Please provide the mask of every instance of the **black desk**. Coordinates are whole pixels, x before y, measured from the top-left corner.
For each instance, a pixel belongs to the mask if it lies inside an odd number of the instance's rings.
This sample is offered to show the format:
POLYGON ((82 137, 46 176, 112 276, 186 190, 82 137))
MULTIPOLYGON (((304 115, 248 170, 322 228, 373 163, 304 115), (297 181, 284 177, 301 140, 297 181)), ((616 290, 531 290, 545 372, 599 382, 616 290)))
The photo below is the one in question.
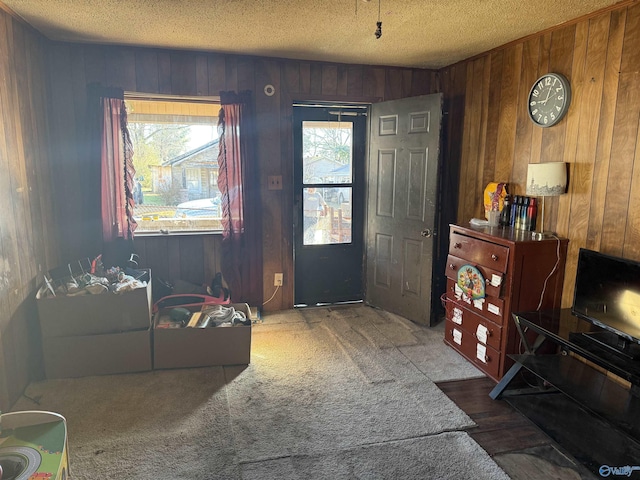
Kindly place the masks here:
POLYGON ((494 399, 504 395, 506 400, 528 417, 593 472, 598 473, 600 466, 638 466, 630 478, 640 478, 640 388, 640 361, 626 358, 594 344, 575 333, 596 331, 597 327, 572 315, 569 308, 552 312, 530 312, 513 314, 513 318, 525 350, 525 354, 509 356, 516 362, 489 395, 494 399), (522 390, 506 389, 522 369, 532 372, 538 379, 538 387, 524 395, 522 390), (605 370, 631 382, 633 386, 630 391, 601 371, 569 354, 573 352, 605 370), (551 342, 557 346, 557 354, 539 354, 541 344, 551 342))

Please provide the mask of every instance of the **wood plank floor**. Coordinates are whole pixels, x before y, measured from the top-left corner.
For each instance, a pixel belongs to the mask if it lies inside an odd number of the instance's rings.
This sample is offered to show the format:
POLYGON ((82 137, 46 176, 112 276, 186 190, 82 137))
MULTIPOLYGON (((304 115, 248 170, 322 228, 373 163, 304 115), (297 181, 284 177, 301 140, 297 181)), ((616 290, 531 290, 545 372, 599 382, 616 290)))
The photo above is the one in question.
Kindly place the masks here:
POLYGON ((562 479, 590 480, 597 478, 562 450, 556 443, 525 417, 503 400, 493 400, 488 396, 495 383, 484 376, 483 378, 437 383, 438 387, 478 425, 467 430, 469 434, 502 468, 513 480, 562 479))

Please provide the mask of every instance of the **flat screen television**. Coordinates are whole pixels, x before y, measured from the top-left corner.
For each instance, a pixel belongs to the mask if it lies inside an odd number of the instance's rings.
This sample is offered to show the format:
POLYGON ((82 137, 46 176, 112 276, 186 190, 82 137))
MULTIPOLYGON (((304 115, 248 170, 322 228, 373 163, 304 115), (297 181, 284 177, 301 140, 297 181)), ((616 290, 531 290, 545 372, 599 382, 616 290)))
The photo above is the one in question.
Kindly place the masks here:
POLYGON ((589 339, 630 358, 640 358, 640 262, 607 255, 581 247, 579 254, 572 311, 573 314, 598 326, 603 330, 583 334, 589 339))

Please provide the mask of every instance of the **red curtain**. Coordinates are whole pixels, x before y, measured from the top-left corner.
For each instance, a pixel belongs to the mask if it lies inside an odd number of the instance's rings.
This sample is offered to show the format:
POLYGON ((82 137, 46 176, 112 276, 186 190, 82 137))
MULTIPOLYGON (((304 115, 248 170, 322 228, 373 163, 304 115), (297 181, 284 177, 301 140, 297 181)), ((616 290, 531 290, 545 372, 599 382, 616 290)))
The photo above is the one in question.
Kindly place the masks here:
POLYGON ((101 161, 101 210, 103 238, 104 242, 111 242, 120 238, 128 240, 133 238, 133 233, 137 225, 133 217, 133 190, 135 171, 133 164, 133 150, 127 126, 127 114, 123 98, 101 97, 102 114, 101 161))
POLYGON ((253 118, 250 92, 221 92, 221 109, 219 115, 218 131, 220 139, 218 163, 219 169, 218 186, 221 193, 221 200, 223 235, 221 266, 223 275, 230 288, 232 301, 250 303, 254 305, 261 304, 262 298, 262 264, 260 219, 257 214, 259 210, 259 191, 257 163, 253 157, 253 118))
POLYGON ((244 231, 244 207, 243 176, 243 149, 241 143, 240 127, 243 111, 243 105, 238 103, 223 104, 219 113, 218 132, 220 137, 218 163, 219 168, 218 185, 221 195, 223 238, 240 238, 244 231))

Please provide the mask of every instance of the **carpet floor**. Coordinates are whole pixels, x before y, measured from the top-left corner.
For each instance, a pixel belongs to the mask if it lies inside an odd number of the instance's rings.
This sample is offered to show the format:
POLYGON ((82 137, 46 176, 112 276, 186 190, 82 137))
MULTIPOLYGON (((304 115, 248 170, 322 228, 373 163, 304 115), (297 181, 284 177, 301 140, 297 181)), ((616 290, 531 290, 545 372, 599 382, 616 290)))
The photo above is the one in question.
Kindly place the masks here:
POLYGON ((508 479, 506 474, 464 430, 475 423, 436 387, 434 382, 483 376, 476 369, 443 343, 443 327, 426 328, 389 313, 364 306, 294 310, 268 315, 252 329, 251 365, 153 371, 144 373, 33 382, 12 410, 44 409, 62 413, 68 421, 71 478, 75 480, 106 479, 370 479, 508 479))

